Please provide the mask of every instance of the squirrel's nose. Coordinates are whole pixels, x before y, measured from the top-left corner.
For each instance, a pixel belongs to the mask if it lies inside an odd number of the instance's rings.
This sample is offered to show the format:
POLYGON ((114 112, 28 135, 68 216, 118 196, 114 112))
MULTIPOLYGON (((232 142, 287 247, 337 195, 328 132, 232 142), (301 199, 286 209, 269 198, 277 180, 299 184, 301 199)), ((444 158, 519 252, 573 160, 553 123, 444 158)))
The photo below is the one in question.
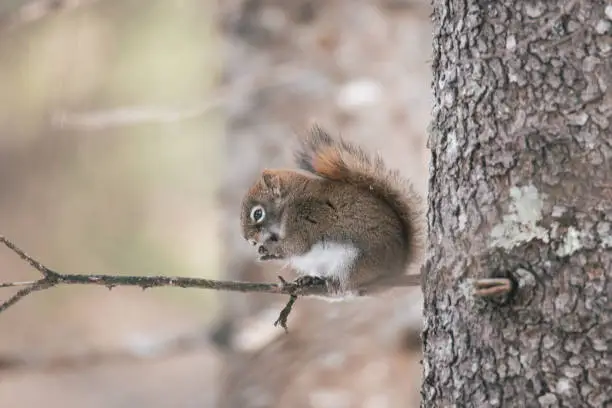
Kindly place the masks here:
POLYGON ((279 239, 279 235, 276 233, 271 233, 268 239, 271 242, 277 242, 279 239))

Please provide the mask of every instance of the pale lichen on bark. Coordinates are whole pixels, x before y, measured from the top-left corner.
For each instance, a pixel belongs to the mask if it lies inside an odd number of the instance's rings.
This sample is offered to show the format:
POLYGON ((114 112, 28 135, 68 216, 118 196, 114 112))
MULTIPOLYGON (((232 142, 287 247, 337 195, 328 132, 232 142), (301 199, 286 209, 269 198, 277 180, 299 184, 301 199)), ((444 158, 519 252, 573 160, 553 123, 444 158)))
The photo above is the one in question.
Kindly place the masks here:
POLYGON ((570 226, 562 241, 561 246, 556 250, 557 255, 561 256, 569 256, 581 249, 583 247, 582 240, 586 234, 577 230, 577 229, 572 226, 570 226))
POLYGON ((491 230, 490 239, 491 245, 508 249, 512 249, 516 246, 524 244, 534 239, 540 239, 545 242, 549 242, 549 234, 548 230, 538 225, 539 222, 542 218, 542 211, 544 207, 544 198, 533 184, 521 187, 512 187, 510 190, 510 207, 509 211, 502 219, 502 223, 497 225, 491 230))
MULTIPOLYGON (((562 229, 560 222, 552 221, 549 228, 542 227, 540 221, 544 218, 543 210, 545 206, 546 194, 541 194, 532 183, 522 187, 511 187, 509 197, 509 210, 502 218, 502 222, 492 228, 490 235, 490 245, 510 250, 515 247, 525 244, 534 239, 538 239, 545 243, 549 243, 554 240, 557 244, 556 254, 561 257, 570 256, 584 247, 584 241, 597 238, 588 232, 579 230, 573 226, 567 227, 564 233, 558 232, 562 229)), ((563 217, 566 209, 556 205, 552 210, 550 217, 554 220, 563 217)), ((605 233, 599 233, 603 244, 612 240, 609 235, 605 233)))

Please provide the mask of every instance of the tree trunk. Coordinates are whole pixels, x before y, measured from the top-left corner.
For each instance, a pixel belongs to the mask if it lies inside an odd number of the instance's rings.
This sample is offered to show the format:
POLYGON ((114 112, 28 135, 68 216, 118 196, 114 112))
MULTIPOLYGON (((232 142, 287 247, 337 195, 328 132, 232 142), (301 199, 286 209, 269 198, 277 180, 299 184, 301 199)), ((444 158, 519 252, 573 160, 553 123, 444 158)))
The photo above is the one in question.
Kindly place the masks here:
POLYGON ((537 407, 603 407, 612 404, 612 152, 610 129, 612 110, 612 5, 604 1, 512 1, 436 0, 434 14, 434 115, 429 143, 432 152, 428 219, 430 242, 426 264, 425 301, 423 407, 537 407), (507 275, 517 282, 516 291, 500 301, 475 299, 469 280, 507 275))

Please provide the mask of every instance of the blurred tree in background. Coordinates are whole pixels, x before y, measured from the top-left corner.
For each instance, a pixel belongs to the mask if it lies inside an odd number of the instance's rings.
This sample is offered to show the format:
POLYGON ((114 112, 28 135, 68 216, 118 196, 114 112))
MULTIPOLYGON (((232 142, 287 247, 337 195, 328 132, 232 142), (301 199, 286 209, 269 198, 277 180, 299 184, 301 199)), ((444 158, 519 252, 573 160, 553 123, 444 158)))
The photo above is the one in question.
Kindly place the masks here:
MULTIPOLYGON (((427 5, 423 2, 391 1, 246 0, 221 3, 221 21, 227 51, 224 80, 229 94, 224 168, 221 185, 222 218, 224 242, 223 271, 228 278, 246 280, 274 280, 279 266, 255 263, 252 248, 243 242, 235 222, 242 196, 262 168, 290 165, 288 148, 293 130, 306 128, 311 120, 381 153, 388 164, 415 180, 415 186, 423 195, 426 188, 427 160, 425 138, 430 109, 430 79, 428 59, 431 39, 427 5)), ((290 319, 290 333, 286 336, 271 324, 287 299, 263 295, 224 294, 223 319, 218 323, 214 339, 225 351, 224 367, 219 406, 225 408, 286 407, 411 407, 419 404, 420 372, 418 338, 422 300, 419 289, 394 291, 382 297, 346 303, 329 303, 314 299, 301 299, 290 319)))

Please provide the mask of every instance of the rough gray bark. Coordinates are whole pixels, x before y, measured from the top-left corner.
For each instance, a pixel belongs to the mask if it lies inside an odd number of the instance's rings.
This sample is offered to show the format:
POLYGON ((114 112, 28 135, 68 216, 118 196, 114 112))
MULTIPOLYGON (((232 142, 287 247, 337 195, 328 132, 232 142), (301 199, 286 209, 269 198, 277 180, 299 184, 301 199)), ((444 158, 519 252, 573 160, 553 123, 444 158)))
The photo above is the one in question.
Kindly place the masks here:
POLYGON ((430 143, 431 150, 429 212, 430 243, 426 265, 425 302, 423 407, 551 406, 556 407, 605 407, 612 403, 612 147, 610 132, 612 109, 612 7, 608 2, 591 0, 563 2, 443 0, 434 1, 434 111, 430 143), (471 297, 470 279, 507 275, 519 282, 518 291, 505 302, 487 302, 471 297))

